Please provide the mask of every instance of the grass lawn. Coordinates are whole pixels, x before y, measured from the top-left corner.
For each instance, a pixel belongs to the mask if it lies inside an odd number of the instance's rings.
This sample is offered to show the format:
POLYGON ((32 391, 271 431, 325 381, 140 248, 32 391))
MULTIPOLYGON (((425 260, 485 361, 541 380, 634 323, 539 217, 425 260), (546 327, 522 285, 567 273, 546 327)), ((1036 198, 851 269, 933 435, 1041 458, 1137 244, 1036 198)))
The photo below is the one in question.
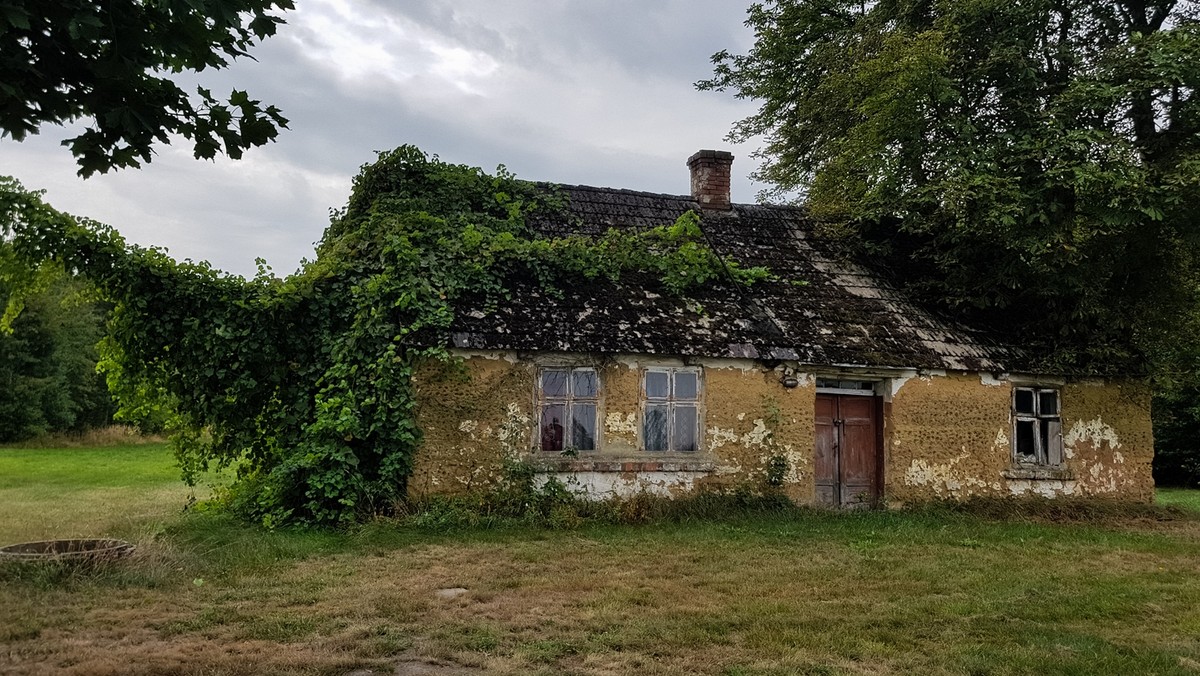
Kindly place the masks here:
POLYGON ((1195 492, 1163 491, 1162 500, 1186 508, 1158 519, 1110 517, 1101 522, 1061 524, 1018 519, 992 520, 945 511, 832 514, 801 510, 697 522, 557 531, 537 529, 477 530, 443 534, 379 521, 353 533, 263 532, 211 514, 180 512, 189 492, 175 483, 169 453, 161 446, 113 449, 24 451, 0 448, 0 541, 71 535, 114 535, 139 541, 138 555, 129 564, 91 571, 0 567, 0 673, 131 674, 344 674, 357 669, 406 674, 886 674, 1195 674, 1200 672, 1200 510, 1195 492))
POLYGON ((1179 488, 1161 488, 1157 490, 1157 500, 1158 504, 1165 506, 1175 507, 1200 513, 1200 490, 1179 488))
POLYGON ((0 540, 0 544, 42 539, 80 537, 102 534, 131 539, 140 538, 145 530, 161 527, 165 516, 182 511, 193 491, 182 483, 171 452, 164 444, 121 445, 96 448, 37 449, 0 448, 0 540))

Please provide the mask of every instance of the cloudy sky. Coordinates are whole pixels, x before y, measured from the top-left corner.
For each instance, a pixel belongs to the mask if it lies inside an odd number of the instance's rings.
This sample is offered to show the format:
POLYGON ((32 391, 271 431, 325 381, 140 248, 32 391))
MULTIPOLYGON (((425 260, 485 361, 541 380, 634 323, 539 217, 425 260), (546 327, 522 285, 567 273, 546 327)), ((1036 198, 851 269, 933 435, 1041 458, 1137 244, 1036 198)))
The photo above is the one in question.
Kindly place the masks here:
POLYGON ((59 209, 112 224, 133 242, 167 247, 177 259, 207 260, 230 273, 253 274, 255 257, 265 257, 277 274, 287 274, 312 252, 333 208, 345 204, 352 176, 379 151, 410 142, 448 161, 493 169, 501 163, 522 178, 682 194, 689 190, 685 158, 700 148, 729 149, 734 155, 734 201, 752 201, 759 187, 749 182, 752 146, 732 146, 723 140, 734 121, 752 113, 755 107, 726 93, 696 92, 692 83, 711 75, 710 55, 722 49, 744 53, 753 40, 743 23, 750 0, 404 0, 299 0, 280 33, 252 50, 257 61, 241 60, 230 69, 194 78, 217 93, 237 87, 281 108, 291 123, 274 144, 248 151, 242 160, 195 161, 186 142, 160 147, 151 165, 81 180, 68 150, 58 145, 72 130, 52 126, 21 143, 0 139, 0 174, 15 175, 28 189, 46 189, 48 201, 59 209))

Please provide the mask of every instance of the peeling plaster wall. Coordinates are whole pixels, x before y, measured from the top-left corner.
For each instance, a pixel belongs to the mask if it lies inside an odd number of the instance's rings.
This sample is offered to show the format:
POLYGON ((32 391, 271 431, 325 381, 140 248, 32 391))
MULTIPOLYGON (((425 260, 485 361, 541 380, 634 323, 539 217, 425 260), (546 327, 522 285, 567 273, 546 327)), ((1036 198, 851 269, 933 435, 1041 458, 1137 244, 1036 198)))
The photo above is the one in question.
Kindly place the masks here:
POLYGON ((414 498, 432 494, 460 494, 475 489, 484 489, 500 478, 505 457, 519 457, 531 448, 535 421, 532 398, 537 372, 532 364, 490 355, 473 357, 460 364, 426 363, 414 376, 418 403, 416 418, 423 435, 422 444, 414 460, 414 470, 409 482, 409 492, 414 498))
POLYGON ((935 499, 963 499, 975 496, 1088 496, 1153 501, 1153 483, 1150 471, 1153 444, 1150 425, 1148 388, 1134 381, 1070 383, 1060 388, 1064 459, 1063 468, 1020 471, 1012 463, 1011 381, 975 374, 930 375, 909 380, 895 392, 885 424, 885 494, 892 505, 935 499))
POLYGON ((536 417, 535 401, 536 365, 506 353, 464 354, 462 366, 428 365, 417 374, 418 402, 417 418, 424 435, 408 490, 412 496, 459 493, 486 487, 501 477, 505 457, 532 461, 579 492, 598 497, 646 492, 673 495, 697 488, 762 483, 772 458, 784 458, 783 489, 797 503, 813 500, 814 383, 802 377, 800 387, 788 389, 779 384, 781 373, 757 367, 752 361, 725 360, 702 363, 702 427, 699 452, 669 454, 640 452, 642 369, 649 366, 682 366, 681 361, 644 356, 625 356, 596 363, 578 355, 542 355, 546 362, 593 366, 601 373, 602 393, 599 409, 598 450, 567 458, 534 450, 536 417))
POLYGON ((1004 489, 1003 472, 1011 466, 1009 439, 1011 424, 1011 387, 1006 383, 999 386, 982 380, 978 374, 954 374, 922 375, 908 380, 894 392, 889 411, 885 411, 885 429, 884 494, 892 504, 985 494, 1000 494, 1004 489))
POLYGON ((765 370, 747 371, 736 368, 705 368, 706 394, 702 450, 718 462, 718 472, 696 482, 702 486, 730 486, 740 482, 761 480, 772 457, 782 457, 787 464, 782 486, 789 498, 802 504, 814 500, 815 488, 813 472, 814 439, 815 381, 802 378, 799 387, 790 389, 780 386, 780 373, 765 370))
POLYGON ((1076 476, 1075 492, 1080 495, 1120 497, 1146 502, 1154 501, 1154 486, 1151 470, 1153 454, 1153 437, 1150 416, 1151 389, 1143 383, 1130 381, 1106 383, 1095 381, 1069 384, 1062 388, 1064 461, 1076 476))
MULTIPOLYGON (((501 477, 505 457, 532 462, 580 492, 597 497, 645 492, 674 495, 702 487, 761 486, 772 458, 784 459, 783 489, 792 500, 802 504, 815 501, 813 476, 815 376, 800 374, 800 386, 789 390, 779 383, 781 372, 763 369, 750 360, 703 361, 702 429, 700 452, 668 454, 639 452, 641 420, 641 370, 648 366, 680 366, 677 360, 628 355, 601 361, 575 355, 557 355, 561 363, 596 367, 601 374, 602 395, 598 412, 598 450, 570 458, 535 451, 537 365, 512 353, 462 353, 461 365, 428 364, 417 374, 418 422, 425 434, 408 490, 415 497, 485 489, 501 477)), ((985 374, 930 372, 891 378, 884 410, 884 497, 892 506, 935 499, 964 499, 974 496, 1043 495, 1101 496, 1143 501, 1153 500, 1152 451, 1148 387, 1136 382, 1078 382, 1061 386, 1064 467, 1055 470, 1015 471, 1012 459, 1011 380, 985 374)))

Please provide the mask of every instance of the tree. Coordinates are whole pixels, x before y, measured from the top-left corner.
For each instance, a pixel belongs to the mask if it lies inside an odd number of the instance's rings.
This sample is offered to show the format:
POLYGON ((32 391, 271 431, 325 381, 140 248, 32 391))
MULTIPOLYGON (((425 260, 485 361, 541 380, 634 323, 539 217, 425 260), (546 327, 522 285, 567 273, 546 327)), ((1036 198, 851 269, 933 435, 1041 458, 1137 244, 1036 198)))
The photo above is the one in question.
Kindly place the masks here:
POLYGON ((151 161, 153 143, 169 143, 170 134, 178 134, 194 142, 194 157, 209 159, 222 152, 237 160, 245 149, 272 141, 288 123, 275 106, 266 106, 235 89, 224 104, 200 86, 195 101, 166 74, 227 67, 232 59, 246 55, 250 45, 274 34, 282 19, 268 12, 293 8, 291 0, 0 0, 0 134, 20 141, 47 124, 63 124, 86 118, 90 127, 80 135, 63 142, 76 157, 81 177, 151 161))
MULTIPOLYGON (((104 311, 91 297, 86 283, 51 270, 44 288, 25 299, 23 312, 14 320, 11 333, 0 333, 0 442, 18 441, 48 432, 67 432, 101 426, 111 422, 112 405, 102 377, 97 372, 97 345, 104 332, 104 311)), ((0 303, 8 300, 6 286, 0 282, 0 303)))
POLYGON ((914 292, 961 317, 1006 331, 1051 366, 1084 372, 1195 367, 1156 364, 1196 303, 1200 194, 1200 12, 1196 2, 1169 0, 879 0, 773 0, 751 7, 747 24, 756 31, 756 43, 746 55, 715 54, 715 75, 697 86, 762 102, 758 112, 736 124, 730 136, 737 142, 763 136, 761 178, 777 193, 802 190, 813 213, 837 225, 885 267, 906 272, 899 280, 914 292))

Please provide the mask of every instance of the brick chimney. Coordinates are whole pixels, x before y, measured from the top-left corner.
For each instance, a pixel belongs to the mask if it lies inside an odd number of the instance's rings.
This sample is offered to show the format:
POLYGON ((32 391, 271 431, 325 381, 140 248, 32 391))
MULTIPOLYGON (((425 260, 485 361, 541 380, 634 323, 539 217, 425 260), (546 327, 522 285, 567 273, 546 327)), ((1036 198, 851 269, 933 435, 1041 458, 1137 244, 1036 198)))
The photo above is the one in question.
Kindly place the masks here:
POLYGON ((731 209, 730 183, 733 155, 727 151, 707 150, 700 150, 687 159, 687 164, 691 173, 691 195, 704 209, 725 210, 731 209))

